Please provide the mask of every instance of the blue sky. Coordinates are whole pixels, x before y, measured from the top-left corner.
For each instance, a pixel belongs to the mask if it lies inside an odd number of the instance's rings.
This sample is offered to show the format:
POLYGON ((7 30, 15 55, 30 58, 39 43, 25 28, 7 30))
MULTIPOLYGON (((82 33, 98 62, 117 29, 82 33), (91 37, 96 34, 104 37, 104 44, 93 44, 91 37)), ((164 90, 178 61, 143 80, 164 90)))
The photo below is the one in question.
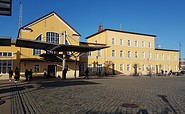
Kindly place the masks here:
MULTIPOLYGON (((81 41, 85 41, 85 37, 97 32, 99 24, 103 25, 103 28, 117 29, 119 31, 121 23, 124 31, 144 33, 148 34, 157 35, 157 39, 160 46, 165 49, 179 49, 179 41, 182 45, 182 57, 185 57, 185 0, 22 0, 23 4, 23 19, 22 23, 25 25, 35 20, 44 15, 54 11, 57 13, 65 20, 82 35, 81 41)), ((12 0, 13 2, 12 16, 0 16, 0 26, 1 24, 0 32, 0 36, 8 36, 13 38, 17 37, 19 17, 19 0, 12 0)))

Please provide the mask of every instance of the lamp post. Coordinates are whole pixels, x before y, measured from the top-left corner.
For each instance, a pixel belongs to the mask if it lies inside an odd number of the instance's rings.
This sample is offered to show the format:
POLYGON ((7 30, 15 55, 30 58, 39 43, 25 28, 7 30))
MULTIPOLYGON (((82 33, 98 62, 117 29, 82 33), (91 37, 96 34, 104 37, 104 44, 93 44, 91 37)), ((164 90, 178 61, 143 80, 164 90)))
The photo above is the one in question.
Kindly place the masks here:
POLYGON ((96 56, 97 63, 96 61, 97 67, 97 75, 99 70, 98 67, 98 56, 96 56))
POLYGON ((179 70, 181 70, 181 46, 182 46, 180 41, 179 44, 179 70))

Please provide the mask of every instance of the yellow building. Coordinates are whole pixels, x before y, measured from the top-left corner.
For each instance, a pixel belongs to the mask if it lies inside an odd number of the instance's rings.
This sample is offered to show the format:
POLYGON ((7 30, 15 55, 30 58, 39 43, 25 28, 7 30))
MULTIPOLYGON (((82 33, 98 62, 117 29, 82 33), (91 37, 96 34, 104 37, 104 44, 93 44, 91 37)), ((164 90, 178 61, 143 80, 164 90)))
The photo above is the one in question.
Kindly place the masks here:
MULTIPOLYGON (((145 75, 155 73, 160 73, 162 69, 168 72, 171 70, 175 72, 178 71, 179 59, 179 50, 156 49, 154 43, 155 45, 155 35, 144 34, 138 33, 107 29, 103 30, 101 26, 98 32, 88 37, 87 38, 87 42, 80 42, 80 37, 81 35, 64 20, 60 16, 54 12, 48 14, 24 26, 19 30, 18 35, 18 39, 22 39, 22 38, 33 41, 34 40, 49 43, 74 45, 78 46, 82 45, 89 46, 110 46, 109 48, 87 53, 77 58, 77 62, 75 57, 70 57, 66 62, 68 70, 67 74, 67 78, 72 78, 77 77, 80 75, 84 75, 84 70, 88 67, 91 75, 103 74, 122 74, 126 75, 141 74, 145 75), (63 38, 63 34, 65 30, 68 36, 64 42, 63 38)), ((51 57, 53 53, 54 54, 63 54, 62 52, 50 51, 46 51, 39 49, 35 49, 19 47, 16 47, 16 39, 12 39, 11 46, 0 46, 0 75, 8 75, 9 68, 14 70, 17 66, 20 70, 22 75, 24 75, 24 71, 32 69, 34 76, 39 75, 43 75, 44 69, 47 69, 49 76, 62 76, 62 60, 51 57)), ((74 55, 77 53, 71 53, 74 55)), ((26 45, 30 45, 29 43, 26 45)))
MULTIPOLYGON (((23 74, 26 69, 30 70, 31 68, 33 72, 33 75, 39 75, 43 74, 43 70, 47 68, 49 76, 61 76, 62 74, 62 61, 60 60, 53 60, 53 57, 50 61, 46 60, 42 57, 39 56, 42 55, 44 56, 45 53, 49 53, 56 54, 60 52, 54 52, 52 51, 48 52, 38 49, 32 49, 20 47, 16 47, 15 44, 16 39, 12 40, 12 45, 10 46, 0 46, 0 74, 8 74, 9 69, 11 69, 15 70, 15 66, 19 68, 22 74, 23 74)), ((48 14, 26 25, 21 28, 20 29, 18 33, 18 38, 24 38, 30 40, 36 40, 45 42, 50 43, 60 44, 64 44, 62 36, 62 34, 65 30, 67 34, 67 36, 65 44, 79 45, 80 37, 81 35, 64 20, 57 14, 54 12, 52 12, 48 14)), ((74 77, 75 70, 74 69, 78 69, 77 70, 76 74, 80 74, 79 73, 78 67, 76 68, 75 63, 75 59, 76 58, 72 57, 71 58, 67 60, 67 66, 68 70, 67 74, 67 78, 74 77)), ((77 58, 77 61, 79 61, 79 58, 77 58)), ((60 54, 62 54, 61 51, 60 54)))
POLYGON ((95 52, 89 52, 88 54, 81 56, 80 60, 87 58, 86 61, 81 62, 83 63, 82 67, 88 67, 90 70, 90 74, 95 75, 93 74, 98 74, 102 75, 107 74, 111 74, 138 75, 157 74, 161 73, 162 70, 167 72, 168 73, 171 69, 173 72, 177 72, 179 68, 178 69, 179 63, 179 51, 177 50, 161 49, 156 49, 155 46, 155 35, 146 34, 116 30, 108 29, 102 29, 101 25, 98 32, 94 34, 89 36, 86 38, 88 43, 86 45, 92 44, 97 45, 102 45, 111 46, 108 48, 103 50, 99 50, 95 52))

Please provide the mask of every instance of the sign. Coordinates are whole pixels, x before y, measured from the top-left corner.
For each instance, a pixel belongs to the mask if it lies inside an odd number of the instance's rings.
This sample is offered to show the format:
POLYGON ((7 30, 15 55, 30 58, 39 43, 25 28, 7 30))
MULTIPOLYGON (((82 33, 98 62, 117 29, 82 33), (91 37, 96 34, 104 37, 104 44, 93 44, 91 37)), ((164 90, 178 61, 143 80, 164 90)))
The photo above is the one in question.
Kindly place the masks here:
POLYGON ((12 12, 12 0, 0 0, 0 15, 11 16, 12 12))

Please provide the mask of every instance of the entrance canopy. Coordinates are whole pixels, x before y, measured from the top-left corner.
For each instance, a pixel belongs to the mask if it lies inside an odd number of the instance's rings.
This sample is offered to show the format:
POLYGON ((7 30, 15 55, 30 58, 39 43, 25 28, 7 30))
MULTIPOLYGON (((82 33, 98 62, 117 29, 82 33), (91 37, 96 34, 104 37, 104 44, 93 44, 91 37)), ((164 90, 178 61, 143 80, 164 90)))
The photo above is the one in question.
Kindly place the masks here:
POLYGON ((58 44, 43 42, 41 41, 31 40, 20 38, 19 37, 16 41, 16 46, 20 47, 31 48, 37 49, 48 50, 56 51, 61 52, 67 51, 80 52, 86 52, 93 51, 106 48, 110 47, 108 46, 86 46, 72 45, 58 44))

